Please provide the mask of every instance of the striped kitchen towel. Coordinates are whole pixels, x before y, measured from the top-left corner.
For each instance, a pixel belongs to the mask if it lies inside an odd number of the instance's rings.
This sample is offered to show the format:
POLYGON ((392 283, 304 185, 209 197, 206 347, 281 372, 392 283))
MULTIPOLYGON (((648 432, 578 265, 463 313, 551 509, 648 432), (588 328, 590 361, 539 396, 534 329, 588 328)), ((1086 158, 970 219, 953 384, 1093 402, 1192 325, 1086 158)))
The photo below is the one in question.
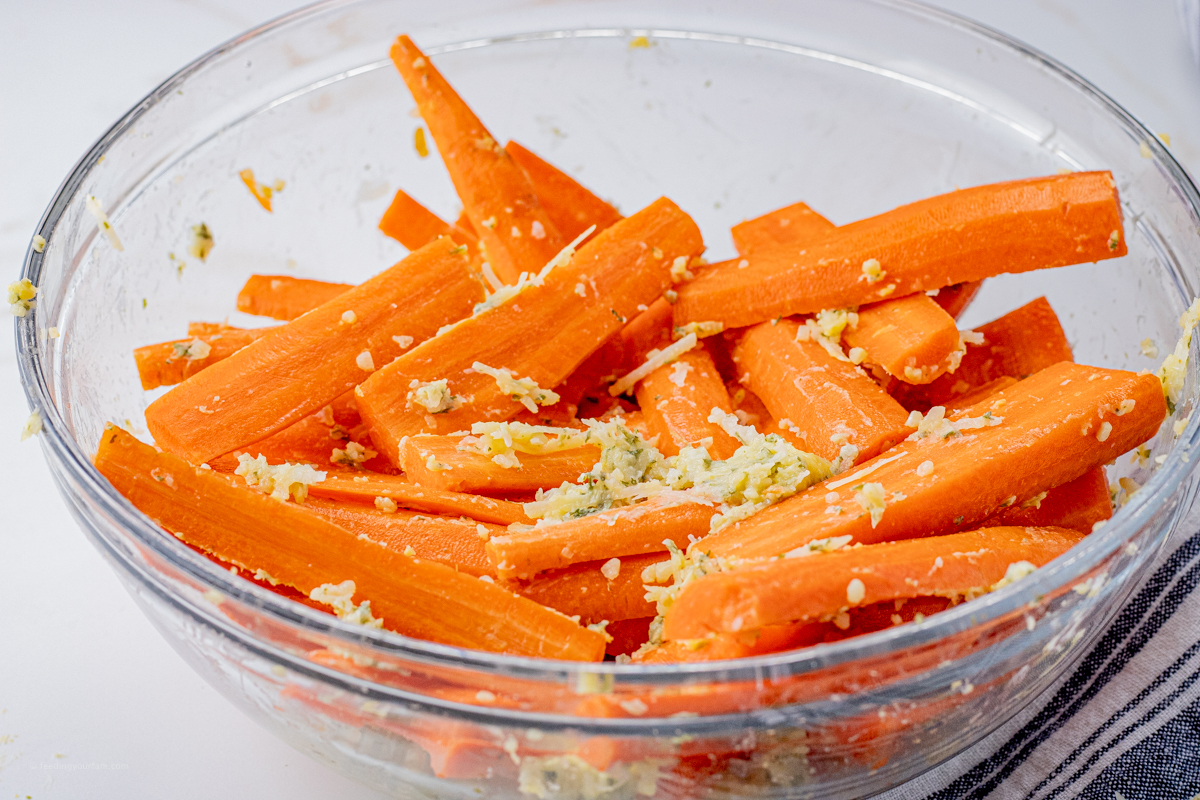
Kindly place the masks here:
POLYGON ((1056 683, 1019 715, 980 743, 939 767, 880 796, 880 800, 963 800, 1042 800, 1078 798, 1101 800, 1195 800, 1200 794, 1200 592, 1194 591, 1200 580, 1200 531, 1200 504, 1193 505, 1175 537, 1168 541, 1146 578, 1093 647, 1056 683))

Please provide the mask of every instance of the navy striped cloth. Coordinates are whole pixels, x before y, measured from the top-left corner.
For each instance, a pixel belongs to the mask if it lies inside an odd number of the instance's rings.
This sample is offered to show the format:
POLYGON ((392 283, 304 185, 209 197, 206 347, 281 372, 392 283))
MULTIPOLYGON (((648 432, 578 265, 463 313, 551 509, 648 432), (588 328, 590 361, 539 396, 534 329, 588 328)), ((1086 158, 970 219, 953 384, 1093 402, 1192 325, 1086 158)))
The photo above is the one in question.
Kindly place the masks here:
POLYGON ((1043 800, 1076 798, 1106 800, 1196 800, 1200 795, 1200 592, 1193 592, 1200 580, 1200 532, 1200 506, 1192 507, 1176 535, 1167 542, 1149 574, 1099 640, 1065 675, 1019 715, 968 751, 927 773, 878 797, 882 800, 966 800, 1043 800))

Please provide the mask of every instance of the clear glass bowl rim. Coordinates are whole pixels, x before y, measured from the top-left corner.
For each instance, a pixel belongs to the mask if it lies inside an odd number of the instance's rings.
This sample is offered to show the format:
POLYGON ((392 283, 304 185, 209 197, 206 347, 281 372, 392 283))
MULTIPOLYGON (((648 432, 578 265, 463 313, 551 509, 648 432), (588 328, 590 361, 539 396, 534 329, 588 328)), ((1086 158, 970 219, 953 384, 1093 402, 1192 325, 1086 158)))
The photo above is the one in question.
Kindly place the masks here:
MULTIPOLYGON (((382 656, 476 671, 559 683, 581 673, 607 674, 644 684, 744 680, 798 674, 923 645, 969 629, 981 627, 1021 608, 1033 599, 1076 582, 1146 525, 1154 508, 1170 500, 1196 469, 1184 457, 1200 440, 1200 414, 1190 421, 1161 468, 1110 522, 1071 551, 1017 584, 939 613, 919 625, 906 625, 817 647, 738 660, 664 665, 566 662, 501 655, 436 644, 385 631, 367 630, 282 598, 230 574, 165 534, 110 486, 68 431, 50 392, 36 334, 37 308, 32 314, 15 320, 18 368, 30 407, 41 412, 43 446, 48 456, 97 507, 135 541, 189 577, 284 624, 298 626, 382 656)), ((1070 69, 1041 52, 988 27, 946 11, 908 0, 865 0, 873 5, 925 18, 964 34, 986 39, 1040 65, 1053 78, 1063 80, 1104 109, 1112 122, 1149 147, 1153 161, 1165 172, 1177 197, 1188 206, 1192 219, 1200 225, 1200 194, 1184 169, 1149 130, 1112 99, 1070 69)), ((48 240, 90 171, 109 148, 149 110, 211 62, 256 39, 287 26, 353 4, 353 0, 324 0, 274 19, 215 48, 180 69, 126 113, 89 148, 58 189, 34 232, 48 240)), ((165 587, 153 587, 159 595, 210 625, 221 629, 272 660, 285 662, 295 669, 381 696, 402 696, 426 705, 454 707, 483 720, 498 716, 536 718, 544 715, 489 709, 439 701, 314 665, 212 615, 165 587)), ((40 286, 43 255, 28 247, 21 276, 40 286)), ((514 35, 426 48, 429 54, 525 38, 514 35)), ((145 580, 147 573, 112 546, 105 548, 145 580)), ((654 720, 604 720, 604 727, 642 726, 654 720)))

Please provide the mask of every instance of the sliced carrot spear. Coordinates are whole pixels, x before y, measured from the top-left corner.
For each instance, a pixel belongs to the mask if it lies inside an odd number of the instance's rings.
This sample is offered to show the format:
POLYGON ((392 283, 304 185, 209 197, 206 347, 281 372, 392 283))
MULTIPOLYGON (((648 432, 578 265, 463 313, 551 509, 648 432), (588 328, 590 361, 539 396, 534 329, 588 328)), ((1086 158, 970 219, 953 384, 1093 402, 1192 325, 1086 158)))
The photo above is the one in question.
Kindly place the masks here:
POLYGON ((274 580, 308 594, 324 585, 354 580, 354 599, 370 601, 371 614, 397 633, 450 645, 520 655, 593 661, 603 657, 604 637, 554 612, 504 589, 429 560, 411 558, 359 537, 298 505, 278 500, 236 484, 242 480, 196 467, 141 442, 113 425, 104 430, 96 460, 97 469, 139 510, 181 539, 237 566, 267 572, 274 580))
POLYGON ((343 501, 354 501, 386 507, 389 499, 397 507, 454 517, 468 517, 474 520, 504 525, 515 523, 531 524, 532 520, 525 514, 520 504, 467 493, 444 491, 415 484, 406 478, 370 473, 355 475, 330 473, 323 482, 311 486, 309 492, 311 496, 343 501))
POLYGON ((536 273, 567 243, 540 204, 529 179, 521 168, 494 139, 482 123, 429 60, 407 36, 400 36, 391 47, 391 59, 411 92, 437 146, 475 232, 479 235, 491 267, 504 283, 514 284, 521 272, 536 273))
POLYGON ((192 334, 190 338, 140 347, 134 350, 134 357, 143 389, 147 390, 177 384, 213 364, 226 358, 270 331, 272 328, 254 329, 226 328, 219 332, 208 334, 192 334))
POLYGON ((356 535, 360 535, 395 552, 403 553, 412 548, 408 555, 438 562, 473 576, 494 575, 494 570, 484 551, 484 537, 504 532, 504 527, 464 519, 428 515, 400 509, 388 511, 358 502, 346 502, 319 497, 312 489, 322 484, 314 484, 304 507, 356 535))
POLYGON ((982 345, 968 343, 961 363, 953 374, 942 376, 926 386, 893 386, 893 395, 906 407, 923 411, 935 405, 957 404, 960 397, 1002 377, 1023 378, 1061 361, 1073 360, 1071 348, 1055 312, 1043 296, 975 330, 984 340, 982 345))
POLYGON ((843 338, 848 348, 860 348, 867 362, 881 366, 891 375, 906 383, 925 384, 958 365, 962 356, 960 336, 954 318, 923 292, 892 300, 862 306, 858 311, 857 325, 844 329, 843 338))
POLYGON ((941 288, 933 297, 934 301, 946 311, 949 315, 957 320, 962 315, 973 300, 982 285, 982 281, 970 281, 941 288))
POLYGON ((1117 190, 1109 172, 1083 172, 974 187, 927 199, 845 226, 801 251, 793 246, 770 247, 750 257, 748 267, 740 270, 735 262, 710 267, 680 289, 674 312, 676 325, 721 320, 726 328, 740 327, 787 315, 854 306, 996 275, 1101 260, 1126 254, 1117 190))
POLYGON ((933 410, 911 438, 853 470, 781 502, 704 540, 703 549, 717 556, 751 558, 776 556, 818 539, 848 535, 863 544, 924 536, 948 534, 976 525, 1001 509, 1019 506, 1047 489, 1067 483, 1153 437, 1167 412, 1156 377, 1061 362, 946 420, 933 410))
POLYGON ((1009 376, 1002 376, 958 396, 951 401, 946 402, 945 407, 947 413, 951 413, 968 408, 999 392, 1016 384, 1019 379, 1009 376))
POLYGON ((254 315, 263 316, 285 321, 290 321, 348 291, 354 285, 299 278, 280 275, 251 275, 239 293, 237 299, 237 310, 254 315))
POLYGON ((1089 534, 1097 523, 1110 519, 1113 513, 1113 505, 1104 468, 1095 467, 1074 480, 1046 491, 1044 495, 1005 510, 989 519, 985 526, 996 525, 1052 526, 1067 528, 1089 534))
POLYGON ((396 460, 401 439, 423 432, 446 433, 467 429, 477 420, 499 421, 511 418, 527 403, 542 399, 646 304, 655 301, 671 283, 671 268, 677 258, 686 262, 704 247, 696 224, 670 200, 663 198, 590 239, 579 251, 526 282, 519 291, 497 294, 474 315, 381 368, 357 389, 359 407, 379 451, 396 460), (508 370, 508 380, 502 380, 500 370, 508 370))
POLYGON ((396 240, 410 250, 417 250, 441 236, 445 236, 460 244, 465 244, 473 248, 477 246, 477 238, 471 230, 464 230, 456 224, 447 223, 402 190, 398 190, 392 202, 377 226, 386 235, 396 240))
POLYGON ((146 412, 147 426, 160 446, 195 463, 258 441, 316 411, 363 380, 375 369, 388 363, 402 351, 401 341, 420 341, 432 335, 440 326, 465 316, 483 292, 473 276, 466 254, 450 241, 438 240, 405 258, 395 266, 256 341, 227 358, 192 376, 150 405, 146 412))
POLYGON ((636 393, 650 436, 658 436, 656 447, 664 456, 676 456, 681 448, 694 445, 704 445, 712 459, 725 460, 742 444, 708 419, 714 407, 728 414, 732 412, 732 403, 709 353, 702 344, 671 363, 660 367, 638 383, 636 393))
POLYGON ((989 589, 1010 574, 1009 566, 1023 562, 1039 568, 1082 540, 1083 534, 1062 528, 1003 527, 846 549, 799 558, 778 559, 701 577, 685 587, 665 614, 663 635, 666 640, 699 639, 710 633, 732 633, 800 620, 827 620, 851 607, 921 596, 969 597, 989 589))
POLYGON ((511 141, 504 147, 507 154, 524 170, 543 209, 565 241, 573 240, 594 224, 598 233, 623 218, 612 205, 598 197, 564 172, 553 166, 517 142, 511 141))
POLYGON ((620 558, 668 551, 663 540, 670 540, 681 549, 687 547, 691 539, 701 538, 708 533, 711 519, 716 512, 715 508, 673 496, 665 499, 653 497, 642 503, 556 523, 521 529, 510 528, 506 535, 492 537, 486 545, 487 552, 500 577, 506 579, 528 579, 545 570, 568 567, 574 564, 616 557, 620 558))
POLYGON ((607 559, 577 564, 565 569, 544 573, 526 582, 512 581, 504 584, 515 592, 570 616, 580 615, 582 625, 598 623, 604 620, 612 622, 655 615, 655 604, 645 599, 646 591, 641 573, 645 568, 666 559, 660 552, 641 555, 607 559))
POLYGON ((781 245, 789 245, 815 241, 836 230, 834 224, 801 201, 756 218, 742 222, 730 229, 737 253, 744 258, 766 249, 781 245))
POLYGON ((411 436, 400 445, 399 463, 409 480, 420 487, 450 492, 485 493, 495 495, 525 495, 540 489, 554 488, 565 482, 573 483, 596 464, 600 455, 599 448, 591 445, 542 454, 517 454, 518 466, 506 466, 496 463, 491 456, 476 452, 463 445, 461 436, 411 436))
POLYGON ((829 460, 838 458, 843 447, 850 446, 858 450, 853 460, 866 460, 900 441, 912 431, 907 422, 908 413, 870 378, 853 364, 837 359, 815 341, 796 339, 801 326, 795 320, 785 319, 775 323, 764 323, 750 328, 735 348, 734 355, 743 381, 762 401, 775 419, 806 443, 805 449, 829 460))

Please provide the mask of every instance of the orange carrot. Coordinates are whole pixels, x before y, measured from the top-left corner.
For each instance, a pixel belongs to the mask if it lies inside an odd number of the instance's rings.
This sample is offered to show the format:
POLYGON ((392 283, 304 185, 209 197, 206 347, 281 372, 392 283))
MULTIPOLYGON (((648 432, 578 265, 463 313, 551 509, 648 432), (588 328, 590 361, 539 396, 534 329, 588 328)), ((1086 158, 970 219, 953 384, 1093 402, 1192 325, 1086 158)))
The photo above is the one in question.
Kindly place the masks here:
POLYGON ((738 254, 744 258, 780 245, 790 245, 816 241, 835 230, 835 225, 801 201, 734 226, 731 230, 733 241, 738 254))
POLYGON ((598 462, 600 454, 599 448, 591 445, 544 454, 516 454, 520 467, 506 467, 494 462, 491 457, 462 447, 462 436, 412 436, 401 442, 398 462, 408 478, 419 487, 451 492, 485 493, 496 495, 519 495, 559 486, 564 482, 574 482, 598 462))
POLYGON ((428 59, 407 36, 399 36, 391 50, 391 59, 411 92, 437 146, 475 232, 479 235, 492 269, 504 283, 515 284, 521 272, 536 273, 567 243, 540 204, 529 179, 521 168, 494 139, 481 122, 428 59))
POLYGON ((985 340, 982 345, 968 344, 960 366, 953 374, 942 376, 926 386, 918 387, 903 386, 893 387, 893 395, 907 408, 924 411, 935 405, 957 404, 960 397, 1002 377, 1024 378, 1058 362, 1073 360, 1071 348, 1056 314, 1043 296, 975 330, 985 340))
POLYGON ((354 580, 357 600, 370 600, 372 614, 397 633, 461 647, 532 656, 598 661, 604 650, 603 637, 523 597, 430 560, 411 558, 359 537, 292 502, 282 503, 236 484, 239 479, 189 465, 181 459, 140 442, 115 426, 106 426, 96 458, 96 468, 139 510, 186 542, 241 567, 264 571, 278 581, 307 594, 322 585, 354 580))
POLYGON ((1160 384, 1155 377, 1061 362, 950 418, 950 425, 924 422, 924 430, 847 474, 814 487, 708 537, 701 546, 715 555, 749 558, 776 556, 817 539, 847 535, 864 544, 951 533, 976 525, 1001 509, 1017 506, 1049 488, 1069 482, 1151 438, 1167 414, 1160 384))
POLYGON ((654 617, 644 617, 635 619, 619 620, 608 625, 604 631, 613 639, 606 647, 606 654, 614 656, 625 655, 630 655, 641 647, 649 638, 649 627, 654 617))
POLYGON ((711 457, 717 460, 727 459, 740 446, 740 442, 708 419, 713 409, 717 408, 726 413, 732 413, 732 405, 724 385, 704 344, 680 356, 675 362, 660 367, 638 383, 636 392, 650 435, 658 437, 656 447, 665 456, 677 455, 680 449, 710 439, 712 443, 705 445, 711 457))
POLYGON ((705 576, 686 586, 664 616, 663 637, 668 640, 699 639, 711 633, 732 633, 795 621, 830 619, 848 608, 921 596, 970 597, 1002 581, 1011 563, 1028 562, 1038 568, 1065 552, 1083 538, 1081 533, 1063 528, 1002 527, 865 546, 798 558, 777 559, 705 576))
POLYGON ((1074 480, 1046 491, 1044 497, 1007 509, 992 517, 985 525, 1055 526, 1072 529, 1086 534, 1091 532, 1097 523, 1111 518, 1114 511, 1104 467, 1095 467, 1074 480))
POLYGON ((511 418, 524 406, 490 374, 473 369, 476 362, 493 369, 509 369, 512 378, 532 380, 540 390, 551 389, 563 380, 637 312, 637 306, 652 302, 670 285, 673 260, 690 258, 704 246, 694 222, 666 197, 604 231, 588 241, 568 263, 562 264, 506 301, 482 311, 405 354, 372 375, 357 389, 358 405, 379 451, 396 460, 401 439, 423 432, 444 433, 468 429, 477 419, 502 420, 511 418), (437 405, 427 393, 438 387, 437 405))
POLYGON ((956 319, 960 318, 975 297, 982 285, 982 281, 974 281, 956 284, 941 288, 933 298, 935 302, 952 317, 956 319))
POLYGON ((1016 384, 1019 379, 1009 376, 1002 376, 960 395, 945 404, 946 413, 950 413, 968 408, 999 392, 1016 384))
POLYGON ((542 207, 565 241, 573 240, 594 224, 599 232, 621 220, 622 216, 612 205, 598 197, 564 172, 553 166, 515 141, 511 141, 504 147, 507 153, 525 172, 542 207))
POLYGON ((391 499, 398 507, 455 517, 468 517, 474 520, 505 525, 513 523, 531 524, 532 520, 525 514, 520 504, 464 493, 443 491, 416 485, 406 478, 368 473, 356 475, 330 473, 323 482, 311 485, 309 492, 311 496, 343 501, 354 501, 378 505, 376 498, 391 499))
POLYGON ((666 556, 659 552, 641 555, 579 563, 565 569, 544 573, 527 582, 511 581, 504 584, 513 591, 570 616, 580 615, 582 624, 592 624, 607 620, 611 622, 656 615, 655 604, 646 600, 642 571, 647 567, 665 560, 666 556))
POLYGON ((504 527, 464 519, 425 515, 405 510, 386 511, 358 502, 346 502, 318 497, 312 489, 322 484, 313 484, 305 507, 356 535, 360 535, 395 552, 404 553, 411 547, 410 557, 433 560, 472 576, 495 575, 484 549, 484 536, 503 534, 504 527))
POLYGON ((272 212, 272 195, 283 188, 283 181, 277 181, 273 187, 257 182, 252 169, 247 168, 240 171, 239 176, 255 198, 266 211, 272 212))
POLYGON ((447 223, 402 190, 398 190, 392 202, 377 226, 386 235, 396 240, 410 250, 417 250, 441 236, 445 236, 460 244, 465 244, 472 248, 477 247, 477 239, 472 231, 464 230, 457 225, 447 223))
POLYGON ((206 462, 212 469, 223 472, 234 472, 239 465, 238 457, 244 454, 254 457, 265 456, 268 464, 299 463, 310 464, 321 470, 343 470, 353 473, 366 469, 375 471, 384 470, 392 474, 396 471, 386 459, 381 459, 375 451, 369 451, 370 441, 327 421, 321 411, 290 425, 266 438, 212 458, 206 462), (348 455, 354 446, 363 447, 365 459, 360 461, 348 455), (361 437, 365 445, 356 440, 361 437))
POLYGON ((360 382, 373 368, 386 364, 402 351, 395 337, 406 336, 421 342, 441 326, 467 314, 483 292, 469 269, 467 257, 451 242, 439 240, 413 253, 393 267, 254 342, 233 355, 196 374, 150 405, 146 412, 147 425, 161 447, 197 463, 264 438, 312 413, 360 382))
POLYGON ((830 460, 837 458, 843 446, 850 445, 858 449, 857 460, 866 460, 901 440, 912 431, 906 424, 908 413, 860 369, 833 357, 818 342, 796 339, 800 326, 795 320, 785 319, 775 323, 763 323, 748 330, 736 347, 734 356, 745 384, 760 398, 775 419, 788 427, 808 445, 803 448, 830 460))
POLYGON ((327 302, 353 288, 351 284, 334 283, 279 275, 251 275, 239 293, 237 299, 237 310, 250 314, 286 321, 290 321, 327 302))
POLYGON ((749 265, 742 270, 735 264, 714 265, 680 288, 674 311, 676 325, 721 320, 727 328, 740 327, 787 315, 854 306, 1002 274, 1122 257, 1126 251, 1116 187, 1109 172, 1082 172, 981 186, 924 200, 845 226, 800 251, 792 245, 766 249, 749 258, 749 265))
POLYGON ((209 366, 228 357, 248 344, 269 332, 272 328, 254 329, 227 328, 220 332, 209 334, 193 334, 191 338, 140 347, 134 350, 134 356, 143 390, 148 390, 179 383, 209 366))
POLYGON ((510 529, 506 535, 491 538, 485 548, 501 579, 527 579, 545 570, 562 568, 584 562, 667 551, 664 540, 671 540, 680 548, 687 547, 690 538, 706 536, 714 511, 713 507, 675 498, 652 498, 642 503, 561 522, 522 530, 510 529))
POLYGON ((958 367, 960 339, 955 320, 932 299, 921 292, 893 300, 866 305, 859 309, 857 325, 845 329, 842 337, 849 348, 861 348, 865 353, 865 360, 882 367, 891 375, 906 383, 919 384, 929 383, 952 367, 958 367))

